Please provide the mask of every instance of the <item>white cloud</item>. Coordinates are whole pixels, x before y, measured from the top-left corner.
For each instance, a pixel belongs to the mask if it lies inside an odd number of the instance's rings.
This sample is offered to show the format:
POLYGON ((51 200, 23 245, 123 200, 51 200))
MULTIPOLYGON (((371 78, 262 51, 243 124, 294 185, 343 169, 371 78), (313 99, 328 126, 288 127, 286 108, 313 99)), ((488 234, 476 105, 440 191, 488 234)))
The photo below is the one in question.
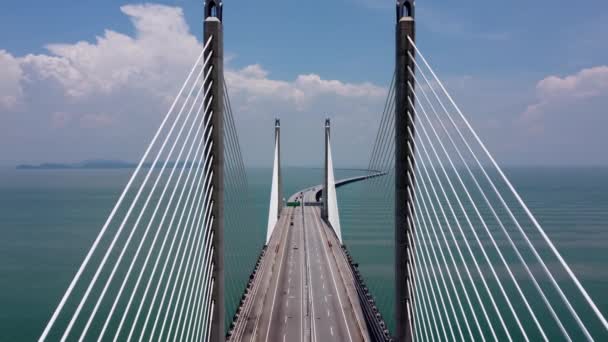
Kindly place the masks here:
MULTIPOLYGON (((1 151, 4 158, 21 161, 80 159, 96 157, 136 159, 157 126, 203 45, 190 32, 181 8, 150 4, 122 6, 121 10, 131 21, 135 30, 132 36, 107 29, 93 41, 47 45, 48 53, 15 57, 4 51, 0 51, 0 106, 20 113, 17 119, 0 121, 0 146, 17 145, 24 146, 22 151, 1 151), (19 132, 19 134, 1 134, 5 132, 19 132), (97 134, 85 133, 93 129, 97 134)), ((243 143, 252 161, 266 158, 266 146, 259 144, 260 138, 269 135, 261 131, 272 125, 271 119, 275 114, 286 118, 287 130, 291 120, 305 138, 304 128, 312 130, 321 125, 323 113, 330 113, 348 125, 346 118, 365 123, 379 111, 387 90, 369 83, 349 83, 336 80, 326 80, 315 74, 296 75, 293 80, 273 79, 265 68, 258 64, 252 64, 240 69, 231 68, 229 59, 224 70, 243 143)), ((344 130, 361 137, 371 134, 375 126, 358 124, 344 130)), ((312 160, 321 152, 309 151, 308 155, 312 160)), ((314 140, 308 147, 318 143, 314 140)))
POLYGON ((586 101, 595 97, 604 96, 608 96, 608 66, 599 66, 585 69, 567 77, 549 76, 538 82, 536 88, 538 101, 528 106, 522 117, 524 121, 531 123, 537 122, 542 119, 546 115, 561 109, 565 106, 570 107, 579 104, 584 105, 586 101))
POLYGON ((4 50, 0 50, 0 108, 9 108, 15 106, 22 96, 22 90, 20 82, 22 77, 22 71, 18 60, 4 50))

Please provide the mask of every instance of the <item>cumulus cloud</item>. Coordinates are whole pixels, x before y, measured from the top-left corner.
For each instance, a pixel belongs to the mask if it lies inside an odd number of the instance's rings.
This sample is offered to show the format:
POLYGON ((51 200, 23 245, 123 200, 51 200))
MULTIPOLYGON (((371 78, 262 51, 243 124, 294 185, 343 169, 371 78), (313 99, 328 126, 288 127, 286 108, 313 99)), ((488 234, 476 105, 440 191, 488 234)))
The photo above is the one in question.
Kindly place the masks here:
POLYGON ((7 52, 4 50, 0 50, 0 108, 9 108, 15 106, 20 99, 22 94, 21 82, 22 74, 22 70, 19 61, 7 52))
POLYGON ((608 106, 608 66, 599 66, 583 69, 570 75, 562 76, 549 75, 537 83, 535 88, 536 98, 533 102, 526 106, 524 111, 517 117, 515 129, 521 146, 519 159, 528 158, 534 163, 567 164, 587 164, 602 165, 608 163, 607 155, 604 150, 606 143, 605 127, 608 123, 608 117, 606 110, 608 106), (524 148, 526 153, 521 153, 524 148))
MULTIPOLYGON (((134 34, 130 35, 107 29, 92 41, 47 44, 47 53, 16 56, 0 49, 0 109, 7 113, 13 113, 10 120, 0 116, 0 145, 6 146, 18 144, 25 147, 19 151, 1 151, 4 158, 20 161, 33 161, 53 159, 104 157, 135 159, 148 141, 203 45, 190 31, 181 8, 151 4, 125 5, 120 9, 132 22, 134 34), (34 135, 36 142, 50 142, 33 147, 34 135), (77 153, 74 146, 75 141, 80 142, 77 153), (9 131, 21 134, 1 134, 9 131)), ((225 74, 240 128, 249 128, 241 136, 245 146, 250 146, 252 159, 263 154, 265 146, 257 147, 261 130, 270 125, 273 115, 292 116, 295 125, 302 127, 306 123, 297 121, 304 117, 308 118, 310 129, 316 128, 325 112, 332 113, 338 120, 347 116, 364 121, 377 111, 387 90, 369 83, 349 83, 336 80, 327 80, 316 74, 297 75, 291 80, 272 79, 270 71, 257 63, 241 68, 233 68, 229 59, 225 68, 225 74)), ((351 127, 358 136, 364 136, 374 129, 368 125, 351 127)))
POLYGON ((529 105, 523 115, 523 119, 528 122, 534 122, 542 119, 547 114, 563 106, 571 106, 582 103, 596 97, 608 95, 608 66, 600 66, 581 70, 575 74, 563 77, 555 76, 549 76, 538 82, 536 88, 538 100, 536 103, 529 105))

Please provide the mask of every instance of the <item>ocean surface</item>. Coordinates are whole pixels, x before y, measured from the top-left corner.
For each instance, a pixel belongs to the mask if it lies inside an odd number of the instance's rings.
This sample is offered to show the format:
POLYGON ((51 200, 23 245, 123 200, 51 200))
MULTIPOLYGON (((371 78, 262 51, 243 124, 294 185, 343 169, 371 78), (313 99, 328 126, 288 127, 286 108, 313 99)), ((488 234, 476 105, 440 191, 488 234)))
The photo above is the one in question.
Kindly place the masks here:
MULTIPOLYGON (((103 224, 130 175, 131 170, 16 170, 12 168, 0 168, 0 341, 33 341, 39 336, 103 224)), ((561 253, 571 266, 602 312, 608 313, 608 168, 514 168, 505 170, 561 253)), ((384 181, 353 183, 337 190, 343 237, 390 327, 395 326, 392 320, 393 296, 393 228, 392 193, 384 191, 384 181)), ((259 253, 266 229, 271 173, 270 169, 248 169, 250 208, 232 222, 246 222, 246 229, 227 231, 227 304, 230 317, 242 293, 244 283, 259 253)), ((285 168, 283 186, 285 198, 302 188, 322 183, 322 169, 285 168)), ((358 175, 363 171, 351 170, 336 170, 336 179, 358 175)))

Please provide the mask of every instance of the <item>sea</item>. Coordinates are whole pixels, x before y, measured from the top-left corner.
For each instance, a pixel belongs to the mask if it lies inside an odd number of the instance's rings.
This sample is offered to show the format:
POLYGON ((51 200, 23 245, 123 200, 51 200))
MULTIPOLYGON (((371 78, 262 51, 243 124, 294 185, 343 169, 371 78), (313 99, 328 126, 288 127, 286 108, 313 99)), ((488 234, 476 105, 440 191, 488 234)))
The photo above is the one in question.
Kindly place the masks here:
MULTIPOLYGON (((0 341, 32 341, 38 338, 106 219, 133 170, 20 170, 10 167, 0 168, 0 341)), ((608 313, 608 167, 511 167, 505 171, 553 242, 603 313, 608 313)), ((375 180, 349 184, 337 190, 344 243, 354 258, 390 329, 394 329, 393 242, 394 237, 392 195, 384 180, 375 180)), ((225 238, 227 247, 226 282, 227 320, 233 314, 263 242, 268 214, 271 169, 251 168, 247 170, 248 188, 244 196, 247 210, 235 206, 234 212, 243 214, 232 222, 241 222, 242 229, 228 231, 225 238)), ((322 183, 323 170, 319 168, 301 168, 289 167, 283 169, 283 188, 285 198, 304 188, 322 183)), ((356 169, 336 169, 336 179, 359 175, 366 172, 356 169)), ((540 320, 552 320, 547 314, 540 320)), ((578 298, 578 305, 585 304, 578 298)))

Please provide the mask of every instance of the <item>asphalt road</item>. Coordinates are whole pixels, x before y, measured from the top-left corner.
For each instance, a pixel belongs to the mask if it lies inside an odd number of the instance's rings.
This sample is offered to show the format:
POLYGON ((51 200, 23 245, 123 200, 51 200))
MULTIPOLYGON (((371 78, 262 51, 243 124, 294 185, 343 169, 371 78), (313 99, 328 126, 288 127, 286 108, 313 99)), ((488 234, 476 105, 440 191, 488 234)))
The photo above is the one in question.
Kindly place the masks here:
MULTIPOLYGON (((297 208, 285 208, 274 232, 254 282, 253 286, 246 299, 232 335, 231 341, 356 341, 368 340, 365 325, 356 311, 360 311, 357 297, 347 290, 348 283, 353 281, 347 275, 341 249, 333 231, 321 218, 320 213, 321 206, 305 205, 297 208)), ((304 203, 313 203, 315 192, 312 187, 304 192, 304 203)))

